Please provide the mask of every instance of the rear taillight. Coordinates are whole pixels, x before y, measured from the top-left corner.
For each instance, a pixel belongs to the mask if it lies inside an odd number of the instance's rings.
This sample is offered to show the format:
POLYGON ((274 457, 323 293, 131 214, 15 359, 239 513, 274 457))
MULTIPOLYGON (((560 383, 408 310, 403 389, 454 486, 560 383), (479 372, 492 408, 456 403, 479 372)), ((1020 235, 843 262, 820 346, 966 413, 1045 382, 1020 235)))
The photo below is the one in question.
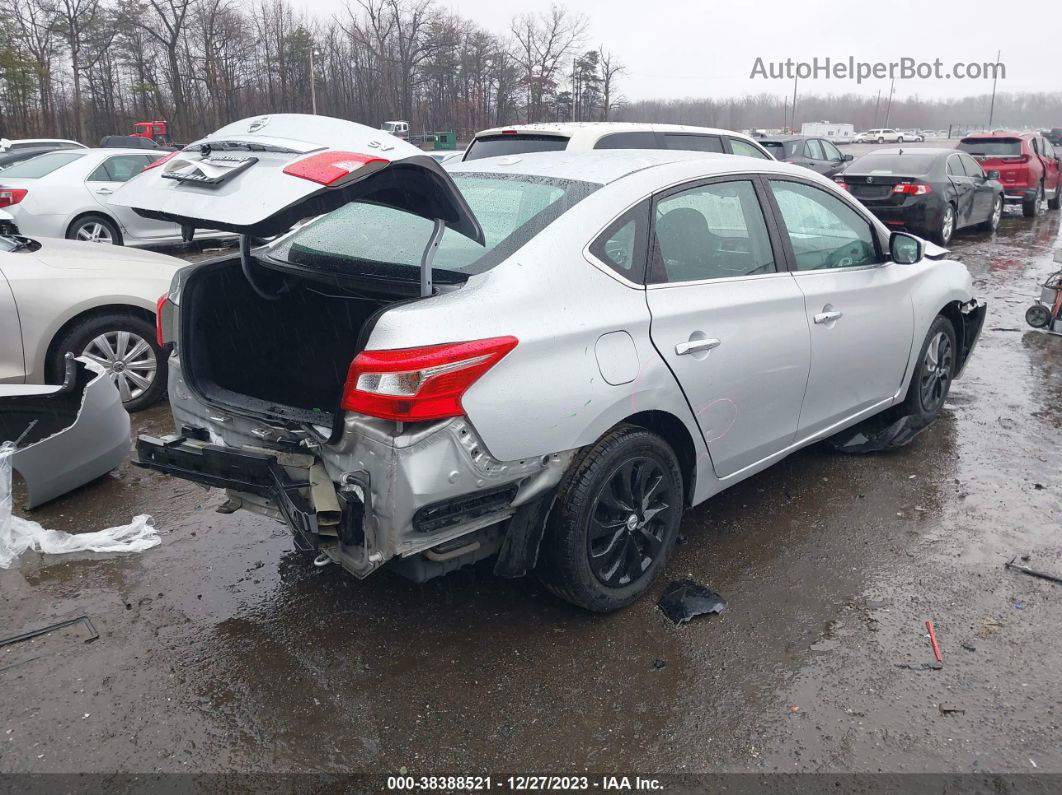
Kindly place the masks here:
POLYGON ((843 177, 835 177, 835 181, 838 186, 845 190, 850 190, 849 186, 843 177))
POLYGON ((931 186, 921 183, 901 183, 895 185, 892 191, 895 194, 910 195, 925 195, 933 192, 931 186))
POLYGON ((518 345, 516 337, 507 336, 480 340, 403 349, 364 351, 355 358, 349 369, 341 404, 342 409, 381 418, 402 421, 432 420, 464 415, 461 399, 464 394, 480 377, 518 345))
POLYGON ((170 341, 167 340, 166 329, 167 324, 164 318, 164 313, 168 313, 172 306, 169 300, 169 294, 167 293, 160 296, 156 303, 156 341, 160 348, 164 346, 170 341))
POLYGON ((5 207, 14 205, 20 203, 28 193, 28 189, 8 188, 0 188, 0 207, 5 207))
POLYGON ((328 151, 293 162, 283 169, 284 174, 308 180, 326 186, 332 186, 344 181, 357 172, 368 172, 375 171, 389 164, 389 160, 370 155, 336 151, 328 151))
POLYGON ((177 150, 165 156, 159 158, 144 166, 141 173, 161 166, 168 162, 181 153, 181 150, 177 150))

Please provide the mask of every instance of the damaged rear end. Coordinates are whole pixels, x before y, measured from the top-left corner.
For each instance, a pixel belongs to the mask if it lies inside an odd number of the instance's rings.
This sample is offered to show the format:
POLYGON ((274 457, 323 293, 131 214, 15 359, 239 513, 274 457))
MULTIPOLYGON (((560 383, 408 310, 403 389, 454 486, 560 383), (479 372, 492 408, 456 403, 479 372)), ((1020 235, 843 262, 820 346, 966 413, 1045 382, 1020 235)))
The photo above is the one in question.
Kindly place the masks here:
MULTIPOLYGON (((562 455, 503 463, 491 457, 462 408, 461 396, 519 343, 514 337, 465 340, 402 349, 372 350, 369 344, 376 321, 391 308, 413 301, 440 301, 507 254, 507 230, 494 229, 490 244, 452 177, 417 148, 360 125, 315 117, 277 117, 230 125, 127 184, 114 198, 143 214, 191 226, 227 229, 243 235, 240 255, 181 270, 159 305, 159 338, 175 346, 170 363, 170 397, 177 433, 166 438, 140 437, 137 446, 140 465, 229 492, 223 511, 247 509, 288 523, 299 549, 326 556, 361 578, 389 561, 403 573, 421 581, 500 551, 499 573, 522 575, 538 549, 532 521, 571 457, 562 455), (251 237, 284 235, 266 247, 253 249, 251 237)), ((534 206, 525 225, 546 222, 578 195, 557 203, 554 190, 542 209, 534 206)), ((478 186, 497 195, 505 185, 478 186)))

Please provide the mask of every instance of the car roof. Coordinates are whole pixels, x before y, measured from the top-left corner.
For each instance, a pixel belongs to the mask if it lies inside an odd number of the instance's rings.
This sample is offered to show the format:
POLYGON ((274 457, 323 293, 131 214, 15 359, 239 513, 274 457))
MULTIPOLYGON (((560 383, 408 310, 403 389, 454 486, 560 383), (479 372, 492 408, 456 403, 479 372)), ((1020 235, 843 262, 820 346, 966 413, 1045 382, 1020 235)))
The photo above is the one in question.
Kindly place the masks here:
POLYGON ((883 155, 898 156, 914 156, 923 155, 940 156, 959 153, 959 150, 952 148, 924 147, 899 147, 895 148, 889 148, 877 149, 860 156, 864 157, 872 155, 877 156, 883 155))
POLYGON ((820 137, 818 136, 792 135, 780 135, 776 136, 767 136, 755 139, 756 140, 761 143, 768 142, 780 142, 801 141, 811 137, 820 137))
POLYGON ((962 138, 1023 138, 1036 136, 1039 133, 998 130, 988 132, 981 132, 969 133, 962 138))
POLYGON ((636 172, 680 162, 701 162, 704 176, 741 171, 740 165, 745 164, 748 171, 809 174, 807 170, 777 161, 730 154, 677 150, 628 149, 586 151, 569 151, 541 152, 476 159, 449 166, 447 170, 453 175, 480 173, 506 173, 551 179, 563 179, 605 184, 613 182, 636 172))
POLYGON ((562 136, 573 138, 577 136, 599 137, 609 134, 620 132, 650 131, 684 133, 694 133, 720 135, 729 135, 752 141, 757 139, 743 133, 726 129, 675 124, 666 124, 643 122, 542 122, 536 123, 508 125, 478 131, 475 137, 498 135, 510 130, 520 133, 532 133, 562 136))

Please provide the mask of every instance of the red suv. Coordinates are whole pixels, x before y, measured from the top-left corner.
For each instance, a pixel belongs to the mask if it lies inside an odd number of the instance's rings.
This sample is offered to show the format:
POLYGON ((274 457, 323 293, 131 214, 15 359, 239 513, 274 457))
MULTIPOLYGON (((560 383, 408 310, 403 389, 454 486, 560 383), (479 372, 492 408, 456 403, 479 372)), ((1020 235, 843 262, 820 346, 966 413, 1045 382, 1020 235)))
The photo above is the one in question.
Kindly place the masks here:
POLYGON ((1021 133, 997 131, 990 134, 971 135, 961 140, 957 148, 968 153, 978 160, 983 170, 999 171, 999 181, 1003 184, 1005 201, 1009 203, 1021 203, 1024 217, 1032 217, 1040 214, 1045 199, 1049 209, 1058 210, 1062 196, 1062 150, 1056 151, 1050 141, 1039 133, 1021 133))

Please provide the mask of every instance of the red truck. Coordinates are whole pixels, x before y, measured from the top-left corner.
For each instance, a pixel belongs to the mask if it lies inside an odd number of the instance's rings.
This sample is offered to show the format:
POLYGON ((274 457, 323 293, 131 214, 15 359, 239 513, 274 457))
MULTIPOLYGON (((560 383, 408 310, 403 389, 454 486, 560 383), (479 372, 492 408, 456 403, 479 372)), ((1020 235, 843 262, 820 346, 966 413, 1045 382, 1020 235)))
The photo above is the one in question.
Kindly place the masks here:
POLYGON ((985 171, 994 170, 999 172, 1006 203, 1021 204, 1024 217, 1033 217, 1041 214, 1045 200, 1049 209, 1058 211, 1062 197, 1062 149, 1056 150, 1051 142, 1041 134, 995 131, 990 133, 967 136, 960 141, 958 148, 976 158, 985 171))

